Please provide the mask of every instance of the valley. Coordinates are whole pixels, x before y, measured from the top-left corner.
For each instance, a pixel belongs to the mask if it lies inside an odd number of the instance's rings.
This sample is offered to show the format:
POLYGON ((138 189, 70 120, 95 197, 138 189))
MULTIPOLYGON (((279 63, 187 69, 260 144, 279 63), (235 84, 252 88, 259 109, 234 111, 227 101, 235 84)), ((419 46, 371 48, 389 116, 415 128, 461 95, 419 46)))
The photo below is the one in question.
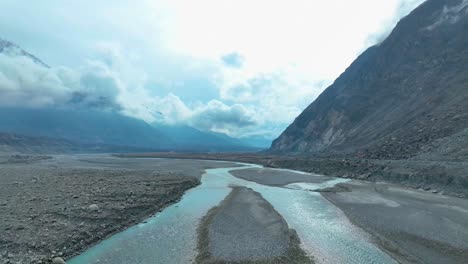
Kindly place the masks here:
POLYGON ((166 1, 81 1, 74 3, 66 1, 0 1, 0 57, 0 264, 324 264, 468 264, 468 0, 252 1, 166 1))
POLYGON ((186 159, 128 158, 117 157, 106 154, 88 155, 56 155, 46 158, 26 158, 22 161, 3 163, 2 168, 1 205, 7 216, 2 223, 3 236, 0 257, 5 263, 28 262, 47 263, 57 256, 72 264, 91 263, 150 263, 154 259, 203 263, 237 263, 242 260, 252 263, 391 263, 459 263, 468 256, 467 234, 468 210, 465 200, 406 188, 390 184, 336 178, 295 171, 268 168, 240 163, 186 159), (45 237, 48 243, 41 243, 45 237))

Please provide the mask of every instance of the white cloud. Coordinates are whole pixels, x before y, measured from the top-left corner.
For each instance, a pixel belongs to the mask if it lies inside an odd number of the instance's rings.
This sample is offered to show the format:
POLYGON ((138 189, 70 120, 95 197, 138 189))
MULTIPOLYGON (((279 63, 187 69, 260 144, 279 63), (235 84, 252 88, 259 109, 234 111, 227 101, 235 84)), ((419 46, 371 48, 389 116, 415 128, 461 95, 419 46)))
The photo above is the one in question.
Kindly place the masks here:
POLYGON ((154 116, 157 122, 163 122, 161 123, 171 124, 186 123, 190 118, 192 114, 192 110, 177 96, 171 93, 165 97, 159 98, 161 97, 152 98, 151 107, 154 111, 154 116))
POLYGON ((194 125, 194 126, 203 130, 208 130, 225 133, 230 135, 239 136, 245 129, 256 125, 256 121, 254 119, 255 114, 251 109, 247 109, 244 105, 236 104, 229 106, 217 100, 212 100, 207 104, 195 108, 190 119, 190 123, 194 125))
POLYGON ((59 77, 64 74, 63 69, 59 68, 58 69, 50 70, 34 62, 29 58, 23 56, 15 57, 11 57, 6 55, 0 54, 0 105, 9 106, 18 106, 37 107, 53 105, 66 101, 71 90, 68 87, 64 82, 69 80, 63 80, 59 77))

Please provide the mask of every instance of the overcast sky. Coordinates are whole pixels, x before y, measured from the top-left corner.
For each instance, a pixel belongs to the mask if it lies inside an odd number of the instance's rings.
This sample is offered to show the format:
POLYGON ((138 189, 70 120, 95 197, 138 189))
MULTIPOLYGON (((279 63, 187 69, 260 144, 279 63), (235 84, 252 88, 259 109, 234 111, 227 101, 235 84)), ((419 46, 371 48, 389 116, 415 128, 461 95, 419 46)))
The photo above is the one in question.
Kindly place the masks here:
POLYGON ((363 50, 385 38, 398 21, 424 0, 286 0, 282 1, 260 0, 142 0, 138 1, 122 0, 82 0, 78 1, 52 0, 33 1, 21 0, 0 0, 0 37, 16 43, 45 62, 52 69, 43 70, 22 61, 21 67, 14 67, 15 61, 0 55, 0 93, 4 93, 0 104, 39 107, 58 105, 71 102, 70 97, 77 91, 92 98, 106 98, 125 114, 143 119, 148 122, 183 123, 202 129, 228 133, 233 136, 260 135, 275 137, 342 72, 363 50))

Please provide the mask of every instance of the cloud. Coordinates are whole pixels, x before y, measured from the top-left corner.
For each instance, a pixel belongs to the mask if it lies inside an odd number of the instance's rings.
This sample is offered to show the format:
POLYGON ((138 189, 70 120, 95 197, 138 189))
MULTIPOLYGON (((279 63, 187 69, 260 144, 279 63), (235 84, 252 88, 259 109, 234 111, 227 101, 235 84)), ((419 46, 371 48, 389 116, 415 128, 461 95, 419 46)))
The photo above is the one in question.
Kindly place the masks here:
POLYGON ((11 57, 0 53, 0 105, 5 106, 15 106, 38 107, 62 104, 68 100, 72 89, 66 84, 69 80, 60 78, 66 75, 65 70, 61 68, 53 69, 46 68, 36 63, 26 56, 11 57))
POLYGON ((236 104, 229 106, 217 100, 211 100, 208 104, 198 107, 194 110, 190 119, 190 123, 194 125, 194 126, 203 130, 208 130, 227 133, 228 134, 238 134, 234 131, 258 125, 254 119, 255 114, 244 106, 240 104, 236 104))
POLYGON ((72 69, 65 67, 47 67, 28 56, 14 53, 0 53, 0 102, 0 106, 46 107, 82 107, 98 109, 104 109, 119 110, 121 107, 118 97, 122 88, 122 84, 117 74, 109 67, 105 63, 97 61, 89 61, 85 66, 78 70, 72 69))
POLYGON ((226 66, 231 67, 238 68, 242 67, 242 66, 244 62, 244 58, 238 53, 234 52, 225 55, 221 57, 221 59, 226 66))
POLYGON ((164 97, 156 97, 151 99, 152 101, 150 104, 149 109, 153 109, 153 115, 156 119, 155 122, 159 122, 167 124, 175 124, 186 123, 190 118, 192 114, 192 110, 177 96, 171 93, 164 97))
POLYGON ((306 107, 322 92, 324 88, 331 84, 332 80, 323 80, 315 81, 314 78, 306 74, 301 74, 292 69, 278 69, 272 72, 258 73, 249 73, 249 69, 243 70, 227 70, 222 73, 218 80, 218 84, 220 88, 220 98, 224 101, 241 104, 254 110, 257 121, 263 125, 272 124, 281 124, 282 127, 286 126, 306 107))

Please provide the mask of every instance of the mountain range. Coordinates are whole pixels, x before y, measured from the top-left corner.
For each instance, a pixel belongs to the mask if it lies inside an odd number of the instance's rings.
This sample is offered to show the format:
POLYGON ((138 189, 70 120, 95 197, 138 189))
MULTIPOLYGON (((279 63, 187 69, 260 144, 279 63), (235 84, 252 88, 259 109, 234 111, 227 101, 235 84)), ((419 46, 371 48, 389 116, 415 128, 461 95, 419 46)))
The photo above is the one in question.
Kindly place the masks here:
MULTIPOLYGON (((268 147, 270 142, 266 139, 251 137, 241 139, 233 138, 224 134, 207 131, 202 131, 186 125, 170 125, 158 123, 149 124, 142 120, 124 115, 114 108, 102 109, 72 106, 68 106, 40 108, 26 107, 0 107, 0 143, 5 149, 14 150, 15 146, 22 151, 30 149, 45 151, 47 143, 51 145, 54 151, 66 150, 71 151, 79 150, 84 151, 90 150, 95 151, 126 151, 130 150, 147 151, 167 151, 214 152, 237 151, 257 151, 268 147)), ((13 57, 22 56, 45 68, 50 67, 37 57, 29 53, 14 43, 0 39, 0 54, 13 57)), ((78 95, 74 94, 74 104, 78 95)))

